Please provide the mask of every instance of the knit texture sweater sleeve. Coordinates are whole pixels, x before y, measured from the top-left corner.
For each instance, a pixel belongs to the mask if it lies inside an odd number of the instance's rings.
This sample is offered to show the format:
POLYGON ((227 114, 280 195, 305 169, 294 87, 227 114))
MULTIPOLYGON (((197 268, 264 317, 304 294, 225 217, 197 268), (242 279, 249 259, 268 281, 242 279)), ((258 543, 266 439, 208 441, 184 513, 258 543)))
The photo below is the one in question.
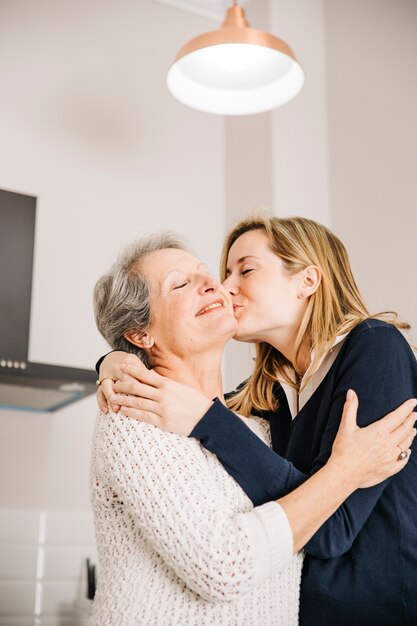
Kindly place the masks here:
MULTIPOLYGON (((110 484, 116 496, 122 500, 134 523, 148 543, 189 587, 208 601, 219 602, 232 600, 249 591, 262 580, 286 566, 291 561, 293 550, 292 532, 284 511, 278 504, 272 503, 253 509, 248 500, 246 512, 237 512, 225 493, 219 493, 219 485, 211 475, 207 461, 207 454, 196 441, 159 430, 155 427, 125 418, 118 413, 99 417, 99 426, 96 433, 96 459, 98 479, 110 484)), ((218 461, 210 455, 212 463, 218 461)))

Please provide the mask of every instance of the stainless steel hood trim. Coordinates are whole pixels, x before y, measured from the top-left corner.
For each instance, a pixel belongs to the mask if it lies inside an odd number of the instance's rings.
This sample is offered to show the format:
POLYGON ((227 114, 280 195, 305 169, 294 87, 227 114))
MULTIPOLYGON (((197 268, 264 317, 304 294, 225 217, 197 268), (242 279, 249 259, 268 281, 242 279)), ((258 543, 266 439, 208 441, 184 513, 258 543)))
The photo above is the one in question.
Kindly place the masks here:
POLYGON ((94 394, 96 390, 96 375, 94 371, 76 368, 72 368, 29 362, 24 370, 11 368, 0 367, 0 409, 38 412, 53 412, 89 395, 94 394), (20 404, 18 400, 20 395, 30 395, 32 389, 32 395, 40 397, 39 390, 44 392, 44 401, 41 406, 32 406, 36 402, 20 404), (15 389, 13 393, 16 399, 5 401, 5 393, 1 393, 2 388, 6 389, 12 385, 15 389), (48 403, 48 394, 53 397, 53 401, 48 403))

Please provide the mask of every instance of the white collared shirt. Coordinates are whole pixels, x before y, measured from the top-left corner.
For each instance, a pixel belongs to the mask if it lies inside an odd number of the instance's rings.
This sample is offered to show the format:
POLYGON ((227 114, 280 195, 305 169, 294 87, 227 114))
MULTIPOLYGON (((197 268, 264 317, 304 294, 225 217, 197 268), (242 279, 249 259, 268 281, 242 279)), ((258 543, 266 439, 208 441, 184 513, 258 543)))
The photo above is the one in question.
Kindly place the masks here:
POLYGON ((297 394, 297 390, 278 377, 278 379, 286 396, 291 414, 293 420, 299 412, 318 388, 335 361, 338 354, 348 333, 337 337, 332 347, 327 353, 318 369, 313 375, 306 385, 302 384, 309 377, 312 365, 313 353, 311 356, 311 362, 301 381, 300 387, 301 391, 297 394))

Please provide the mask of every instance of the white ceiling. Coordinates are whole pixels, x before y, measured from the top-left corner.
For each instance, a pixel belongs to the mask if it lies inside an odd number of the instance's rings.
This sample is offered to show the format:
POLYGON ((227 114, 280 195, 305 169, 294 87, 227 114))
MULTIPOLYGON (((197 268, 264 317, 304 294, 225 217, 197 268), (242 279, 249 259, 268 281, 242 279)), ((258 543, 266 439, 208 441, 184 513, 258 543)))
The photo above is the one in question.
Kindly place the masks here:
MULTIPOLYGON (((220 24, 224 19, 226 11, 233 4, 232 0, 157 0, 166 4, 168 4, 212 19, 220 24)), ((247 5, 250 0, 240 0, 239 5, 243 7, 247 5)))

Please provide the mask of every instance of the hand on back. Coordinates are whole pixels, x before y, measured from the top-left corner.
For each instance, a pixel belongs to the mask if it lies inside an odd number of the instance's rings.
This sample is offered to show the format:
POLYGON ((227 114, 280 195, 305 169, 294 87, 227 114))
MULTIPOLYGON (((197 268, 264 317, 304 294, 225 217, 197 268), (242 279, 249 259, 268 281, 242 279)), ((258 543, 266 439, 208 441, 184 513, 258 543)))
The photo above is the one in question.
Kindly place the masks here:
POLYGON ((395 410, 380 420, 364 428, 360 428, 357 424, 358 399, 356 393, 350 391, 351 398, 346 400, 344 407, 341 423, 336 437, 329 462, 337 464, 339 468, 341 479, 345 477, 352 478, 360 488, 372 487, 400 471, 408 461, 411 453, 410 447, 416 433, 414 426, 417 416, 413 411, 417 400, 408 400, 395 410), (400 458, 402 450, 408 454, 400 458))

